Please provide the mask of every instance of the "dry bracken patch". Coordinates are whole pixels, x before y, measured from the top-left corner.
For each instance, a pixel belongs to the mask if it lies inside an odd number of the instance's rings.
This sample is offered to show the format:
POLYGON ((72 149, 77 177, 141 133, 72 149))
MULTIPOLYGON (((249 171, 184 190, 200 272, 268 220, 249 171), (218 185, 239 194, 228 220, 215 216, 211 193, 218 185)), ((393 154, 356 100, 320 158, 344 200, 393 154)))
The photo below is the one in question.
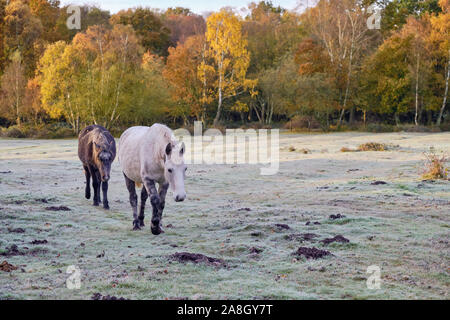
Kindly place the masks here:
POLYGON ((384 151, 388 150, 388 146, 386 144, 374 142, 370 142, 366 143, 359 145, 358 150, 359 151, 384 151))
POLYGON ((424 170, 422 173, 422 177, 424 180, 447 179, 448 177, 449 168, 445 165, 449 160, 446 154, 438 155, 433 148, 430 148, 430 151, 424 153, 425 159, 424 170))

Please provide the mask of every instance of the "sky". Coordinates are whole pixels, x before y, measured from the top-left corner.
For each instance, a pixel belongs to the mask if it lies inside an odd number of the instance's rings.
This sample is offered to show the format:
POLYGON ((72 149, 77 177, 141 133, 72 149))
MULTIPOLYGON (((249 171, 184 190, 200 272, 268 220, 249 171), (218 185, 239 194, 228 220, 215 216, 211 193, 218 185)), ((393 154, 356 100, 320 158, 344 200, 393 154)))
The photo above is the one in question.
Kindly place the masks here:
MULTIPOLYGON (((99 6, 103 9, 109 10, 111 13, 115 13, 122 9, 132 8, 138 6, 165 9, 169 7, 185 7, 189 8, 194 12, 200 14, 209 11, 216 11, 223 7, 231 6, 239 9, 247 6, 248 3, 253 2, 257 2, 257 0, 124 0, 61 0, 61 4, 95 4, 99 6)), ((289 9, 294 9, 298 0, 272 0, 272 3, 277 6, 279 5, 284 8, 289 9)))

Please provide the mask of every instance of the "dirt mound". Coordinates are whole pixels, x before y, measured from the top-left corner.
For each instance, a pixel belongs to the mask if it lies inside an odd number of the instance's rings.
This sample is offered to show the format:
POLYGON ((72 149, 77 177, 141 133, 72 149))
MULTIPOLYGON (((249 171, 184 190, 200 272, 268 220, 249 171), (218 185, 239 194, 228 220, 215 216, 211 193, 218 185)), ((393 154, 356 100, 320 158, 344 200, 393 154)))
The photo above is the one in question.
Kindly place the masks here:
POLYGON ((52 206, 50 207, 46 207, 45 209, 49 211, 71 211, 71 209, 66 206, 52 206))
POLYGON ((24 233, 25 231, 25 229, 21 228, 8 228, 8 232, 13 233, 24 233))
POLYGON ((345 215, 338 214, 336 215, 331 215, 330 214, 329 219, 333 220, 345 218, 345 215))
POLYGON ((384 181, 375 181, 370 184, 372 185, 385 185, 388 183, 384 181))
POLYGON ((7 256, 11 256, 24 255, 25 253, 19 250, 17 246, 18 245, 13 244, 9 247, 4 248, 7 250, 4 252, 0 253, 0 255, 7 256))
POLYGON ((220 266, 224 266, 225 262, 221 259, 206 256, 202 254, 191 253, 185 252, 178 252, 170 256, 171 259, 180 262, 184 263, 187 262, 200 263, 204 263, 209 265, 220 266))
POLYGON ((4 261, 0 264, 0 271, 9 272, 14 271, 12 270, 17 270, 18 268, 18 267, 11 264, 9 264, 6 260, 4 261))
POLYGON ((91 296, 91 300, 128 300, 128 299, 121 297, 112 296, 108 295, 104 296, 102 294, 98 293, 95 293, 91 296))
POLYGON ((316 221, 316 222, 307 221, 305 224, 306 226, 313 225, 321 225, 321 223, 316 221))
POLYGON ((290 226, 286 224, 275 224, 275 228, 276 227, 280 230, 289 230, 290 228, 290 226))
POLYGON ((34 200, 37 202, 45 203, 49 203, 49 200, 45 198, 35 198, 34 200))
POLYGON ((301 247, 292 254, 300 257, 303 256, 307 259, 318 259, 332 254, 328 251, 315 248, 301 247))
POLYGON ((48 242, 48 241, 44 239, 45 240, 33 240, 31 243, 31 244, 36 245, 43 244, 47 244, 48 242))
POLYGON ((334 242, 347 243, 351 242, 346 238, 341 235, 338 235, 332 238, 327 238, 320 241, 325 245, 327 245, 334 242))
POLYGON ((263 250, 263 249, 255 247, 253 247, 249 249, 250 253, 254 254, 258 254, 262 252, 263 250))

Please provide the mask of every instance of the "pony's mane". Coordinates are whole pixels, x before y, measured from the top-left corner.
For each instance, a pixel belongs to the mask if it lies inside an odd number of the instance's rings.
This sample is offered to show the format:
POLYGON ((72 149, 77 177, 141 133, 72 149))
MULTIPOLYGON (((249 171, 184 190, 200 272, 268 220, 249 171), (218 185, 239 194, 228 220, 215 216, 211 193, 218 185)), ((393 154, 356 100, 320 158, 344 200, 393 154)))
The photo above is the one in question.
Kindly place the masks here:
POLYGON ((106 149, 109 147, 109 142, 107 138, 104 134, 103 131, 98 128, 95 128, 92 132, 92 141, 96 143, 99 146, 106 149))
POLYGON ((183 157, 179 153, 181 146, 178 142, 172 130, 164 125, 159 124, 155 126, 156 134, 163 139, 157 139, 158 143, 158 149, 160 152, 163 159, 165 154, 165 149, 168 143, 171 143, 172 147, 172 161, 181 163, 183 161, 183 157))

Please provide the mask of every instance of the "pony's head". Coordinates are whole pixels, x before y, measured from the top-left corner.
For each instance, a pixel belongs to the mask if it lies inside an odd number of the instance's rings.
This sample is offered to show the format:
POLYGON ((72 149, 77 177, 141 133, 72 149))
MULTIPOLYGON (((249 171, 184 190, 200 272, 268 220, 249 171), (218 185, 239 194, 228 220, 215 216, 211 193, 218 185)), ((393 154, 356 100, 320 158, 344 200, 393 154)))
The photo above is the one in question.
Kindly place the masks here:
POLYGON ((171 143, 167 144, 165 151, 164 174, 166 179, 169 183, 169 187, 173 192, 175 202, 180 202, 185 200, 186 196, 185 187, 184 185, 185 175, 187 168, 184 161, 185 146, 183 142, 175 145, 171 143))
POLYGON ((94 141, 94 148, 93 153, 94 161, 98 168, 101 177, 101 181, 106 182, 110 179, 111 165, 113 161, 113 154, 111 150, 113 146, 114 140, 109 143, 105 140, 101 141, 94 141))

